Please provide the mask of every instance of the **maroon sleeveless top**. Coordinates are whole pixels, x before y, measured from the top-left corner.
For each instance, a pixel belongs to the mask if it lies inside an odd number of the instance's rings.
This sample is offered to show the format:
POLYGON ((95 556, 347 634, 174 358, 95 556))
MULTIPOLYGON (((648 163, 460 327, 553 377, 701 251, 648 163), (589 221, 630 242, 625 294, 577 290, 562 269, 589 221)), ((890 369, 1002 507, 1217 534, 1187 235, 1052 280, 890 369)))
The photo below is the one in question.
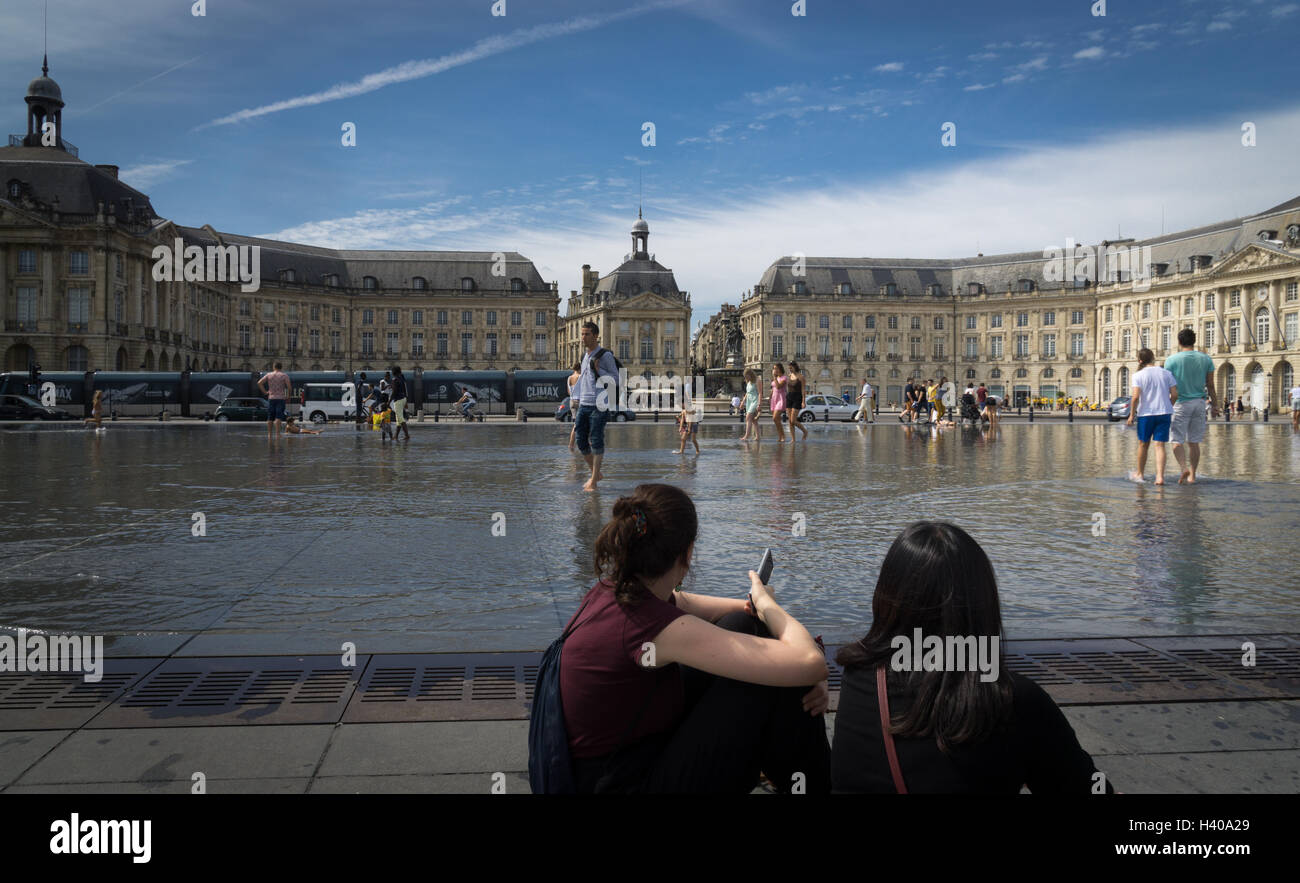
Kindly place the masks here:
POLYGON ((680 669, 674 664, 651 670, 640 665, 645 643, 650 642, 674 619, 687 614, 676 607, 675 595, 666 603, 647 592, 638 604, 624 608, 616 603, 611 584, 601 580, 588 591, 585 610, 580 604, 578 625, 563 644, 560 675, 561 696, 571 752, 575 758, 600 757, 652 735, 675 729, 685 711, 680 669))

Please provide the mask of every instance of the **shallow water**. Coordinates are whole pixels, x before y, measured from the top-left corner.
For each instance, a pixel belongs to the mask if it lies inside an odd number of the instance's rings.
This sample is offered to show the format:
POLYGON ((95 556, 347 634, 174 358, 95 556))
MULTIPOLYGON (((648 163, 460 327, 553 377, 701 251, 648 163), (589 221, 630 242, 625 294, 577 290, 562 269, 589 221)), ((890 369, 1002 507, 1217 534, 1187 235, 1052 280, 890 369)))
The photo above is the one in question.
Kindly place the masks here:
POLYGON ((591 545, 617 496, 643 481, 676 483, 696 499, 701 525, 690 589, 740 597, 765 546, 774 548, 777 597, 814 632, 839 642, 864 632, 880 560, 903 525, 920 518, 954 520, 981 542, 997 569, 1007 633, 1010 638, 1300 631, 1300 439, 1283 424, 1212 425, 1200 484, 1181 488, 1170 456, 1169 486, 1135 485, 1123 479, 1137 446, 1133 433, 1115 424, 1006 424, 995 441, 973 430, 905 431, 900 425, 816 425, 808 442, 777 446, 768 423, 761 446, 742 446, 738 424, 706 424, 700 431, 701 454, 676 455, 672 424, 610 426, 605 482, 597 495, 583 493, 580 461, 565 448, 568 426, 536 421, 526 424, 416 426, 410 443, 383 445, 373 433, 333 426, 322 436, 268 442, 263 426, 113 424, 101 435, 66 427, 0 429, 0 626, 108 635, 117 652, 332 652, 346 640, 366 651, 542 649, 591 583, 591 545), (203 512, 207 536, 192 535, 195 512, 203 512), (1094 512, 1105 516, 1105 535, 1094 535, 1094 512), (801 514, 806 533, 791 533, 801 514))

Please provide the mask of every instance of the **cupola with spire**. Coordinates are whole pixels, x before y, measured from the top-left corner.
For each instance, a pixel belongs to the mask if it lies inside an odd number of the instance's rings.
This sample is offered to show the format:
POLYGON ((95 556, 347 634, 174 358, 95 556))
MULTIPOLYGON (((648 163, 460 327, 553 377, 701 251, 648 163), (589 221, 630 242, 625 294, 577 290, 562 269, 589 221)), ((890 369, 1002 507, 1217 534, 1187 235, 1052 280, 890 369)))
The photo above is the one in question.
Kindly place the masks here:
POLYGON ((49 75, 48 56, 43 59, 42 75, 30 82, 25 99, 28 106, 27 134, 23 140, 23 147, 53 147, 64 151, 62 124, 62 109, 65 107, 60 87, 49 75), (53 145, 49 144, 44 135, 44 130, 47 123, 53 125, 52 139, 53 145))

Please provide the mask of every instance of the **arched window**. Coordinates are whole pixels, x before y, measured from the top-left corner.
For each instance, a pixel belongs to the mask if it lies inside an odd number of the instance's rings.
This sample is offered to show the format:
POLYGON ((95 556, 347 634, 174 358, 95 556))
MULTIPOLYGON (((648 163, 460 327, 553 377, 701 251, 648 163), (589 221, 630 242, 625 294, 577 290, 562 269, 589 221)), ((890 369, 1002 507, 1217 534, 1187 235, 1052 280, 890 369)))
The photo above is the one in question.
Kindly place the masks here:
POLYGON ((1237 395, 1236 382, 1236 373, 1234 365, 1228 364, 1225 368, 1224 374, 1225 401, 1234 401, 1237 395))
POLYGON ((1122 396, 1128 395, 1132 392, 1129 383, 1129 369, 1126 367, 1121 367, 1118 372, 1117 395, 1122 396))
POLYGON ((1015 375, 1016 378, 1024 378, 1028 377, 1028 370, 1025 368, 1020 368, 1016 370, 1015 375))
POLYGON ((415 290, 428 290, 427 280, 423 277, 417 276, 412 278, 412 288, 415 290))
POLYGON ((368 290, 373 290, 377 289, 377 279, 372 276, 363 276, 363 289, 368 290))
POLYGON ((974 380, 976 377, 976 371, 973 369, 967 369, 966 374, 966 379, 970 380, 974 380))
POLYGON ((461 291, 474 291, 474 280, 470 277, 462 277, 461 282, 461 291))
POLYGON ((1050 368, 1042 370, 1042 378, 1054 378, 1054 369, 1050 368))
POLYGON ((296 273, 294 269, 283 269, 280 273, 282 283, 283 282, 292 283, 296 282, 296 273))
POLYGON ((1293 368, 1289 362, 1282 362, 1278 367, 1277 371, 1280 382, 1278 386, 1284 407, 1290 403, 1290 395, 1289 391, 1295 386, 1293 368))
POLYGON ((1270 339, 1270 322, 1269 313, 1267 308, 1260 308, 1256 313, 1256 342, 1261 346, 1268 343, 1270 339))
POLYGON ((1002 371, 998 368, 994 368, 990 373, 990 378, 996 380, 1002 378, 1002 371))
POLYGON ((519 292, 524 290, 524 284, 522 279, 516 278, 511 278, 511 290, 515 292, 519 292))
POLYGON ((1100 374, 1101 388, 1101 398, 1103 402, 1109 402, 1111 398, 1111 377, 1109 368, 1103 368, 1100 374))

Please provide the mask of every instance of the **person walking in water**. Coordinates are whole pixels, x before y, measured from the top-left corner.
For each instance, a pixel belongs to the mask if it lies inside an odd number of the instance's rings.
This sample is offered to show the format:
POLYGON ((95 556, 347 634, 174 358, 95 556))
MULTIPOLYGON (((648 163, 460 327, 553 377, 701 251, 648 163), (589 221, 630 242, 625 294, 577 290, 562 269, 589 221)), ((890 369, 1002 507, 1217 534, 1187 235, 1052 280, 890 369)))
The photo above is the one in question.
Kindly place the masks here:
POLYGON ((567 379, 569 402, 569 414, 572 424, 568 444, 569 451, 577 452, 575 437, 576 431, 576 413, 577 403, 574 398, 574 391, 581 377, 581 360, 574 363, 571 374, 567 379))
POLYGON ((785 414, 787 378, 783 364, 778 362, 773 366, 772 371, 770 408, 780 443, 785 441, 785 436, 782 421, 785 414))
POLYGON ((394 441, 405 432, 405 438, 409 441, 409 430, 405 410, 407 399, 407 383, 400 367, 395 366, 392 370, 391 388, 393 401, 393 411, 395 424, 394 435, 394 441))
POLYGON ((809 434, 799 419, 799 412, 803 409, 804 399, 804 375, 797 361, 792 360, 787 380, 786 405, 786 414, 790 427, 791 441, 795 438, 795 428, 798 428, 804 439, 809 434))
POLYGON ((1136 420, 1139 445, 1136 471, 1129 473, 1130 480, 1144 483, 1144 472, 1151 441, 1156 443, 1156 474, 1154 484, 1163 486, 1166 461, 1165 445, 1168 441, 1174 402, 1178 401, 1178 391, 1174 375, 1164 368, 1154 365, 1154 353, 1148 348, 1144 347, 1138 350, 1139 369, 1133 377, 1130 415, 1125 424, 1132 427, 1136 420))
POLYGON ((287 412, 287 400, 291 391, 291 383, 287 374, 282 372, 282 362, 276 362, 272 372, 262 377, 257 384, 259 388, 268 398, 268 438, 282 433, 287 412))
POLYGON ((603 459, 605 426, 612 409, 618 407, 617 403, 608 401, 609 394, 602 389, 601 378, 609 378, 608 389, 618 382, 618 366, 613 354, 599 345, 599 328, 593 321, 586 321, 581 328, 581 340, 586 351, 580 363, 580 380, 575 389, 579 403, 575 418, 574 434, 578 448, 591 469, 591 476, 583 486, 584 490, 595 491, 598 483, 603 477, 600 467, 603 459))
POLYGON ((857 400, 861 403, 859 410, 855 415, 854 419, 855 423, 861 420, 870 423, 872 422, 872 406, 873 390, 871 385, 868 380, 864 380, 861 392, 857 400))
POLYGON ((82 423, 89 424, 94 424, 96 430, 102 429, 102 405, 103 391, 98 389, 94 391, 91 409, 91 416, 84 419, 82 423))
POLYGON ((754 441, 761 441, 761 430, 759 422, 759 416, 761 404, 761 397, 757 383, 758 375, 754 370, 746 368, 743 375, 746 382, 746 393, 743 405, 745 410, 745 432, 742 436, 742 441, 750 440, 752 430, 754 441))
POLYGON ((1178 334, 1179 351, 1168 358, 1164 366, 1174 377, 1178 393, 1177 401, 1173 406, 1170 431, 1174 456, 1181 470, 1179 483, 1195 483, 1200 457, 1200 446, 1208 424, 1207 403, 1213 416, 1217 416, 1213 378, 1214 363, 1210 356, 1195 349, 1196 334, 1189 328, 1183 328, 1178 334))

